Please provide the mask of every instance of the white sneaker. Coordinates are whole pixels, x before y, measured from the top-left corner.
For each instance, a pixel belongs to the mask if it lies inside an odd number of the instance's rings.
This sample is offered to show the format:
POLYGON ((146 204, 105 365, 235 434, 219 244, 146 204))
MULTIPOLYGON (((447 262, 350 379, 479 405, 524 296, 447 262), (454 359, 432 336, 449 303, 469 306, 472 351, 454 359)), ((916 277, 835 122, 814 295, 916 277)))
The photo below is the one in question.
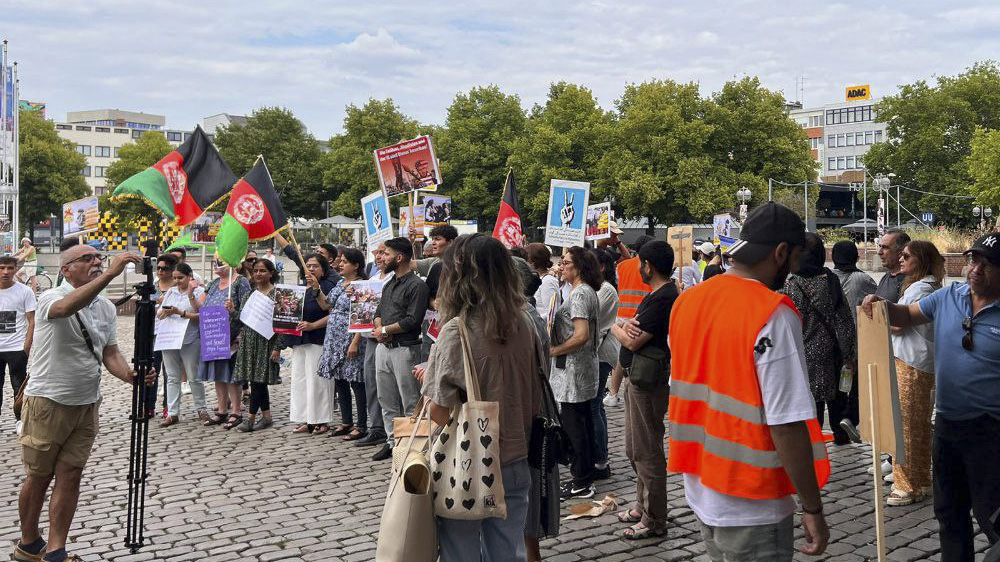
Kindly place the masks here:
POLYGON ((894 483, 894 476, 892 472, 890 472, 890 473, 884 476, 883 481, 887 483, 894 483))
POLYGON ((622 399, 617 395, 613 394, 609 392, 603 399, 602 402, 605 406, 610 407, 616 407, 621 405, 622 399))
POLYGON ((16 420, 15 430, 17 435, 22 435, 23 427, 23 421, 19 420, 17 422, 16 420))
POLYGON ((187 382, 182 382, 181 387, 181 392, 184 396, 185 395, 191 394, 191 388, 189 383, 187 382))
MULTIPOLYGON (((891 474, 892 470, 892 464, 887 461, 883 461, 881 467, 881 471, 883 475, 891 474)), ((867 472, 869 475, 873 475, 874 471, 872 467, 867 468, 867 472)))

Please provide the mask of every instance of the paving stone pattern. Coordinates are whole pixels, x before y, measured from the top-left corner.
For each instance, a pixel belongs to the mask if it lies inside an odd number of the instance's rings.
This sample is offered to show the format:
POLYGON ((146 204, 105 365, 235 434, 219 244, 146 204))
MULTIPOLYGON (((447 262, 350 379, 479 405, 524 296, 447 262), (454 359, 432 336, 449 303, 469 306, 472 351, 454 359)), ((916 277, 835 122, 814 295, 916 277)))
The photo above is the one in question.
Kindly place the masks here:
MULTIPOLYGON (((182 423, 166 429, 151 426, 149 446, 149 478, 146 508, 146 546, 133 556, 123 547, 126 512, 129 428, 127 418, 130 389, 109 375, 102 385, 101 432, 84 476, 78 509, 70 535, 70 550, 88 561, 195 560, 230 561, 372 561, 390 464, 370 462, 371 448, 362 449, 326 436, 293 435, 287 415, 289 373, 285 367, 283 385, 271 388, 276 424, 273 429, 249 434, 203 427, 196 420, 189 395, 183 398, 182 423)), ((612 515, 563 523, 561 536, 543 541, 544 558, 552 562, 646 560, 707 560, 695 516, 685 504, 681 479, 673 474, 668 480, 673 525, 665 538, 629 542, 618 537, 623 526, 612 515)), ((867 446, 832 447, 833 475, 823 493, 832 541, 823 560, 857 562, 876 558, 871 477, 864 472, 871 459, 867 446)), ((890 561, 940 560, 936 521, 929 501, 914 506, 887 508, 886 530, 890 561)), ((5 550, 18 537, 17 492, 24 475, 9 406, 11 399, 8 382, 0 422, 0 542, 5 550)), ((623 451, 623 410, 608 408, 613 477, 598 484, 598 498, 612 492, 628 502, 634 500, 634 482, 623 451)), ((132 318, 122 317, 118 328, 126 357, 131 357, 132 318)), ((987 547, 984 536, 976 536, 980 553, 987 547)), ((817 560, 798 553, 795 560, 817 560)), ((214 393, 209 389, 209 405, 214 404, 214 393)), ((47 529, 47 516, 43 515, 42 530, 47 529)), ((796 540, 801 543, 802 531, 796 530, 796 540)))

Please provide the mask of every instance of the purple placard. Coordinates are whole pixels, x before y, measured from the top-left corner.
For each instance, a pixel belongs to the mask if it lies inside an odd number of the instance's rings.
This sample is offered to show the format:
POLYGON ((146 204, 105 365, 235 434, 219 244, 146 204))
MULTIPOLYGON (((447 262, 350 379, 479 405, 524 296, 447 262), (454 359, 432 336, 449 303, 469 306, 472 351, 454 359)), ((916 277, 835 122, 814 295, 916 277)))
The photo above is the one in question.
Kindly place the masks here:
POLYGON ((227 359, 231 358, 231 348, 229 314, 225 306, 204 306, 199 309, 199 321, 201 352, 201 361, 209 361, 227 359))

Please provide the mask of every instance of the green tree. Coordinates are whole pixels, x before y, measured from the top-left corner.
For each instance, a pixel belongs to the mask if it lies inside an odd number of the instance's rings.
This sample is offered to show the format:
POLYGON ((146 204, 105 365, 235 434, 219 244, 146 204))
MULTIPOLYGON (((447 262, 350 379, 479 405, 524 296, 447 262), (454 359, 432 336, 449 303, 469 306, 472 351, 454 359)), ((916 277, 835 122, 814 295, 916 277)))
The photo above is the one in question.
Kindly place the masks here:
POLYGON ((403 114, 391 99, 380 100, 370 99, 362 108, 351 104, 345 108, 344 132, 330 139, 330 152, 323 156, 321 164, 323 184, 327 193, 334 202, 332 212, 351 217, 358 217, 361 213, 360 200, 365 196, 379 189, 378 179, 373 156, 374 150, 418 135, 421 131, 417 122, 403 114))
POLYGON ((524 134, 525 118, 519 97, 503 93, 497 86, 471 88, 468 93, 459 93, 448 109, 448 116, 443 130, 436 138, 435 143, 441 165, 441 173, 444 183, 439 190, 444 194, 452 196, 457 218, 478 219, 484 230, 490 230, 496 218, 507 170, 507 161, 511 154, 515 142, 524 134))
POLYGON ((248 118, 245 126, 236 124, 219 129, 215 136, 215 143, 221 155, 237 176, 242 176, 251 169, 260 154, 264 157, 271 174, 272 180, 281 198, 282 206, 288 215, 302 217, 319 217, 323 215, 323 202, 328 198, 324 192, 320 165, 321 151, 318 143, 301 122, 288 109, 273 107, 263 107, 254 111, 248 118))
POLYGON ((110 201, 114 188, 132 176, 143 171, 160 160, 174 149, 167 141, 162 132, 154 131, 146 131, 133 143, 128 143, 119 148, 119 159, 111 164, 106 171, 106 182, 108 194, 101 198, 100 209, 109 211, 118 224, 133 225, 143 218, 156 222, 163 217, 156 209, 137 198, 122 198, 115 201, 110 201))
POLYGON ((87 163, 83 156, 76 152, 74 144, 59 137, 52 122, 44 120, 39 113, 31 111, 21 111, 19 132, 20 166, 19 170, 21 229, 27 229, 33 238, 34 232, 32 225, 47 218, 52 214, 59 215, 63 203, 87 196, 91 191, 80 172, 87 163))
MULTIPOLYGON (((957 77, 938 77, 934 85, 923 80, 902 86, 898 94, 885 98, 877 106, 879 121, 887 123, 887 134, 889 141, 873 146, 865 156, 865 165, 871 173, 896 173, 895 183, 907 185, 926 191, 954 195, 978 195, 969 188, 975 178, 970 172, 968 159, 977 127, 1000 130, 1000 69, 995 62, 989 61, 975 64, 957 77)), ((973 220, 970 210, 970 200, 905 192, 901 203, 916 214, 920 211, 932 211, 945 223, 968 225, 973 220)))
POLYGON ((973 190, 977 195, 978 202, 985 205, 992 205, 995 209, 1000 203, 1000 130, 977 128, 971 142, 971 150, 966 162, 970 174, 974 181, 973 190))

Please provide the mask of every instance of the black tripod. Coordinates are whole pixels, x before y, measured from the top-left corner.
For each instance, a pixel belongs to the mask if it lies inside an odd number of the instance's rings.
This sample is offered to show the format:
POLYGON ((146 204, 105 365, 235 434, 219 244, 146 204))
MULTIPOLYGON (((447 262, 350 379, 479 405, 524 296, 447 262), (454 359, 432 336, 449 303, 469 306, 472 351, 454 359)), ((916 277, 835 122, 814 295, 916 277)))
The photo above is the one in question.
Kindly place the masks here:
POLYGON ((153 368, 155 302, 151 298, 154 292, 153 273, 156 262, 156 242, 148 246, 140 272, 145 274, 147 280, 134 286, 138 297, 135 314, 134 349, 133 363, 136 374, 133 383, 131 409, 131 436, 128 481, 128 496, 127 523, 125 545, 135 554, 144 544, 143 532, 146 483, 147 477, 148 436, 149 422, 155 411, 155 387, 146 387, 146 377, 153 368))

